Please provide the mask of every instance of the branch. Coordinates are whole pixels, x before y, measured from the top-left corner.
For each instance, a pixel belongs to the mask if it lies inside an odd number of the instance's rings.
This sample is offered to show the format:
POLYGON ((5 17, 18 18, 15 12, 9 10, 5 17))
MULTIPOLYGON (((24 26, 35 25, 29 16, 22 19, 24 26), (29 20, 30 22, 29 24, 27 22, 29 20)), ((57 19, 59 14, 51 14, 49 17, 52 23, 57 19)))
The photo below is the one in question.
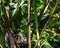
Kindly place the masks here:
POLYGON ((28 48, 31 48, 31 37, 30 26, 30 0, 28 0, 28 48))
POLYGON ((34 47, 35 48, 36 48, 37 44, 39 41, 44 31, 47 26, 47 24, 48 24, 50 20, 53 15, 53 14, 55 11, 58 4, 58 1, 57 1, 53 10, 51 14, 50 15, 50 16, 45 25, 41 32, 41 33, 38 40, 37 41, 34 47))

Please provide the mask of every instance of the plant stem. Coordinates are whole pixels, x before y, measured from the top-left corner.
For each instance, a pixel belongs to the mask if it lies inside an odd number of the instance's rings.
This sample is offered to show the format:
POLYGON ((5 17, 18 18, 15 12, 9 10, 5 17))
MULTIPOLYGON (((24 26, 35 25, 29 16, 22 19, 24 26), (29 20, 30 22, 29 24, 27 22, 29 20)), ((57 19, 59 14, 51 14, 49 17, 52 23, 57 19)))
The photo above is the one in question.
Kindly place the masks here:
POLYGON ((30 26, 30 0, 28 0, 28 48, 31 48, 31 37, 30 26))
MULTIPOLYGON (((34 16, 35 18, 36 30, 37 39, 39 39, 39 35, 38 26, 37 14, 36 9, 37 11, 36 6, 36 1, 33 1, 34 7, 34 16)), ((39 44, 41 43, 39 42, 38 41, 37 45, 40 46, 39 44)))
POLYGON ((49 18, 46 23, 43 29, 42 30, 38 40, 37 41, 34 47, 35 48, 36 48, 37 44, 39 41, 44 31, 47 26, 47 24, 48 24, 50 20, 53 15, 53 14, 55 11, 58 4, 58 1, 57 1, 54 8, 51 13, 49 18))

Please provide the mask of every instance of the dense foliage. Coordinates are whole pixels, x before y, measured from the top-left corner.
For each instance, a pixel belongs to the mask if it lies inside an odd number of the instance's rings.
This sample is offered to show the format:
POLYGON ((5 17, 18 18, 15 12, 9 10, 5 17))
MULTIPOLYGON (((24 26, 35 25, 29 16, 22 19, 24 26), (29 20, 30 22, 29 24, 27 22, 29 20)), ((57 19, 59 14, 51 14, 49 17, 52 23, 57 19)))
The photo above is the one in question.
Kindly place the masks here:
MULTIPOLYGON (((36 44, 38 37, 39 39, 39 36, 40 34, 41 36, 39 41, 37 41, 41 43, 38 43, 37 47, 38 45, 38 48, 60 48, 60 1, 54 0, 48 0, 50 1, 46 0, 31 0, 31 15, 30 22, 30 26, 31 30, 30 28, 31 36, 31 48, 34 48, 35 42, 36 44), (52 11, 53 11, 57 1, 58 3, 58 4, 53 14, 52 15, 52 11), (52 16, 50 20, 49 21, 49 22, 46 26, 46 27, 45 26, 45 25, 48 20, 50 16, 52 16), (44 31, 42 32, 42 36, 41 33, 41 32, 44 27, 46 28, 44 29, 44 31)), ((0 43, 3 47, 4 48, 6 47, 5 36, 6 32, 8 32, 8 29, 7 29, 9 25, 9 24, 6 23, 9 21, 6 20, 5 22, 6 17, 5 19, 6 13, 3 11, 5 10, 9 11, 10 16, 11 16, 9 20, 10 22, 10 26, 12 30, 16 35, 19 30, 20 33, 21 31, 23 35, 21 36, 26 37, 27 40, 28 34, 28 17, 27 19, 28 13, 28 1, 26 0, 13 0, 12 3, 9 2, 9 0, 5 0, 5 3, 3 7, 3 2, 2 4, 1 0, 0 1, 0 43), (13 5, 10 5, 11 3, 13 5)), ((21 41, 21 38, 20 39, 21 41)))

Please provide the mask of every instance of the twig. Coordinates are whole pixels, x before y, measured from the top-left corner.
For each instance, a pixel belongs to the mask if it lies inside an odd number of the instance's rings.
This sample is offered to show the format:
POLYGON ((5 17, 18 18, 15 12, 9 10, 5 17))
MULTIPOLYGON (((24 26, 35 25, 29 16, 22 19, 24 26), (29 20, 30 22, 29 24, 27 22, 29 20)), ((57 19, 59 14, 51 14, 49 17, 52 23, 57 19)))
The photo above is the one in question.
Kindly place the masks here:
POLYGON ((28 0, 28 48, 31 48, 31 37, 30 26, 30 0, 28 0))
POLYGON ((10 0, 10 3, 12 3, 12 0, 10 0))
POLYGON ((50 0, 46 0, 46 5, 49 1, 50 0))
POLYGON ((53 14, 55 11, 58 4, 58 1, 57 1, 55 6, 51 14, 50 15, 50 16, 45 25, 41 32, 41 33, 38 40, 37 41, 34 47, 35 48, 36 48, 37 44, 39 41, 46 27, 50 20, 53 15, 53 14))

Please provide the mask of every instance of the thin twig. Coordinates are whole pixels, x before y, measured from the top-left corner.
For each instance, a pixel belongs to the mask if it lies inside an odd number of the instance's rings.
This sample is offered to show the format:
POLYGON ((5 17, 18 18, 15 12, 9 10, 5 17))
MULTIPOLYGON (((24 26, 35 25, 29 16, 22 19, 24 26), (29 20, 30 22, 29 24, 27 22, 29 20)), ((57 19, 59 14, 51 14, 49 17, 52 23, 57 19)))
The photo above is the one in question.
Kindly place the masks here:
POLYGON ((58 4, 58 1, 57 1, 53 10, 51 14, 50 15, 50 16, 45 25, 41 32, 41 33, 38 40, 37 41, 34 47, 35 48, 36 48, 37 44, 39 41, 46 27, 50 20, 53 15, 53 14, 55 11, 58 4))
POLYGON ((31 48, 31 37, 30 26, 30 0, 28 0, 28 48, 31 48))
POLYGON ((50 0, 46 0, 46 5, 49 1, 50 0))
POLYGON ((12 3, 12 0, 10 0, 10 3, 12 3))

